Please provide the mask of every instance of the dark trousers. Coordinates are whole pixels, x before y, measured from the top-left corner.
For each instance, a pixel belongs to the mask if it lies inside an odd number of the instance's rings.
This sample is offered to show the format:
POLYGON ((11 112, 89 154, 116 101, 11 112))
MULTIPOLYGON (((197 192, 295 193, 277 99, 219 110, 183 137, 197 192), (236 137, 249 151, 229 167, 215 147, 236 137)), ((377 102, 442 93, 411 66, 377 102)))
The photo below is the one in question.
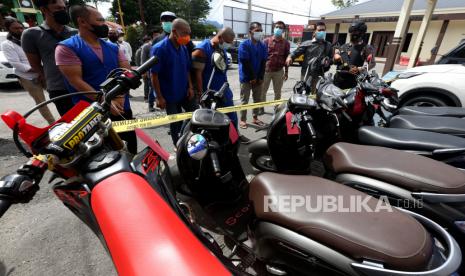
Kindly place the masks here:
MULTIPOLYGON (((178 113, 187 112, 191 112, 198 108, 198 106, 195 100, 194 99, 190 100, 186 97, 182 102, 176 103, 166 103, 166 111, 167 115, 180 114, 178 113)), ((183 123, 182 121, 178 121, 180 122, 175 122, 170 124, 170 132, 173 143, 176 146, 180 133, 182 129, 183 123)))
POLYGON ((149 77, 143 79, 144 87, 144 99, 148 99, 150 91, 150 83, 151 81, 149 77))
MULTIPOLYGON (((61 99, 54 102, 55 105, 60 115, 62 116, 74 106, 73 102, 72 101, 72 97, 66 97, 68 98, 61 99)), ((52 91, 48 91, 50 99, 53 99, 59 96, 66 95, 70 93, 66 90, 50 90, 52 91)))
MULTIPOLYGON (((135 132, 136 131, 130 131, 126 132, 118 133, 121 139, 127 142, 127 147, 129 152, 133 154, 137 154, 137 138, 135 132)), ((113 121, 118 121, 129 120, 133 119, 133 117, 132 110, 127 110, 129 111, 125 111, 122 115, 114 116, 116 115, 110 115, 110 119, 113 121)))

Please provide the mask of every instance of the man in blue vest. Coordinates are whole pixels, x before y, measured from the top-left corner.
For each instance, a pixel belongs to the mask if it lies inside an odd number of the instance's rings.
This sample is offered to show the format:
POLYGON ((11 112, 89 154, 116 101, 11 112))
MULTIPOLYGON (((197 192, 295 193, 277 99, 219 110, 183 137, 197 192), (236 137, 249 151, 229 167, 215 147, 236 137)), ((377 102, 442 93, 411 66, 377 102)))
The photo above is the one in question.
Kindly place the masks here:
MULTIPOLYGON (((158 56, 159 62, 151 68, 151 74, 152 86, 156 94, 157 106, 161 109, 166 109, 166 113, 169 115, 181 113, 194 111, 197 107, 193 100, 194 93, 191 79, 189 74, 191 66, 190 54, 186 46, 190 41, 190 36, 191 30, 189 24, 184 20, 179 18, 173 21, 172 30, 168 38, 161 41, 153 46, 151 54, 158 56)), ((182 126, 183 122, 175 122, 170 124, 170 132, 173 143, 176 146, 182 126)))
MULTIPOLYGON (((192 66, 195 71, 197 90, 200 94, 203 91, 207 91, 207 89, 218 91, 225 82, 227 82, 227 73, 216 70, 215 71, 209 88, 208 83, 213 72, 214 64, 212 64, 212 56, 215 51, 219 52, 226 58, 226 49, 234 42, 235 34, 231 28, 227 27, 218 32, 216 36, 211 39, 206 39, 196 46, 192 54, 192 66)), ((234 105, 232 91, 228 88, 224 94, 224 98, 223 107, 234 105)), ((236 127, 238 122, 236 111, 231 113, 228 113, 228 115, 236 127)))
MULTIPOLYGON (((94 7, 83 5, 77 5, 70 8, 71 19, 78 28, 79 33, 61 42, 57 47, 55 53, 55 57, 57 65, 64 76, 67 88, 69 92, 83 91, 99 91, 100 84, 104 81, 111 71, 117 68, 125 68, 130 69, 130 65, 123 53, 119 50, 117 45, 102 39, 108 36, 108 28, 102 15, 94 7)), ((110 118, 114 121, 132 119, 132 112, 127 92, 126 95, 120 97, 113 100, 110 118)), ((127 142, 129 152, 133 153, 137 153, 137 139, 134 132, 120 133, 121 138, 127 142)), ((73 102, 76 103, 81 100, 92 102, 96 100, 96 95, 87 95, 73 96, 73 102)))

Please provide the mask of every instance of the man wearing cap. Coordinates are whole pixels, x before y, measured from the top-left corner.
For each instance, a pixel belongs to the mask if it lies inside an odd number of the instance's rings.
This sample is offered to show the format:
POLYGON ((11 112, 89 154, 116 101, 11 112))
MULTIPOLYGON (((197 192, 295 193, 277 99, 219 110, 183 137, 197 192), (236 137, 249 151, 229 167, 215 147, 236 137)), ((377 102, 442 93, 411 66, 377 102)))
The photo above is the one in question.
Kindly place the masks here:
POLYGON ((176 13, 174 13, 170 11, 163 11, 160 16, 160 20, 163 31, 164 32, 153 40, 153 45, 161 41, 170 35, 172 28, 172 22, 177 18, 175 14, 176 13))

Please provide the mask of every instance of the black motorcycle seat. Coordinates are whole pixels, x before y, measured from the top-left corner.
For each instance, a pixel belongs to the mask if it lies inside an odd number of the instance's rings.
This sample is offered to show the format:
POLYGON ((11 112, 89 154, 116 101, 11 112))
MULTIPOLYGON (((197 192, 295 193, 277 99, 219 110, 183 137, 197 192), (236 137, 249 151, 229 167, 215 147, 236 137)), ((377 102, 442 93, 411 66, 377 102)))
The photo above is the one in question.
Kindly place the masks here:
POLYGON ((365 126, 358 129, 358 140, 360 144, 386 147, 403 150, 432 152, 437 149, 450 149, 465 148, 465 139, 451 135, 431 132, 416 130, 389 128, 382 128, 370 126, 365 126))
POLYGON ((458 136, 465 137, 465 120, 460 118, 448 117, 440 117, 408 115, 398 115, 393 117, 390 121, 390 127, 396 128, 411 129, 428 131, 432 132, 448 134, 458 136))
MULTIPOLYGON (((385 209, 375 213, 362 208, 361 212, 335 212, 317 210, 317 197, 322 195, 327 196, 334 196, 348 207, 351 198, 362 198, 369 197, 367 205, 371 208, 376 208, 378 200, 352 188, 319 177, 311 176, 285 175, 272 173, 261 173, 251 181, 249 196, 253 204, 257 219, 277 224, 285 227, 357 260, 370 260, 382 263, 385 268, 414 271, 423 267, 428 263, 432 248, 432 238, 418 221, 396 209, 391 212, 385 209), (291 206, 288 211, 284 200, 290 196, 302 196, 305 201, 305 206, 291 206), (276 205, 270 205, 274 201, 276 205)), ((288 202, 293 202, 291 198, 288 202)))
POLYGON ((465 194, 465 172, 444 163, 422 156, 397 150, 382 147, 358 145, 346 143, 336 143, 328 149, 325 158, 325 163, 327 167, 337 174, 348 173, 361 175, 377 179, 406 189, 413 192, 425 192, 445 194, 465 194))
POLYGON ((398 115, 414 115, 433 116, 454 117, 461 118, 465 117, 465 108, 459 107, 423 107, 411 106, 407 106, 399 109, 397 112, 398 115))

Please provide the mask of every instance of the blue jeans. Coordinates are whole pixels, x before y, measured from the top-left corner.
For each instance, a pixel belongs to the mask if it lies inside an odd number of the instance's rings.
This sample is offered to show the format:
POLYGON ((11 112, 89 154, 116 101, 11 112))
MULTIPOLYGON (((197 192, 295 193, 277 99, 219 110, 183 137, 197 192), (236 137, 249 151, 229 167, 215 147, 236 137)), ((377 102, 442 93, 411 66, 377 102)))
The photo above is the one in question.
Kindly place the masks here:
MULTIPOLYGON (((167 115, 180 114, 178 113, 187 112, 192 112, 198 108, 198 106, 195 100, 195 99, 190 100, 186 97, 182 102, 176 103, 166 103, 166 111, 167 115)), ((176 147, 182 128, 183 124, 183 121, 178 121, 180 122, 175 122, 170 124, 170 132, 173 143, 176 147)))

